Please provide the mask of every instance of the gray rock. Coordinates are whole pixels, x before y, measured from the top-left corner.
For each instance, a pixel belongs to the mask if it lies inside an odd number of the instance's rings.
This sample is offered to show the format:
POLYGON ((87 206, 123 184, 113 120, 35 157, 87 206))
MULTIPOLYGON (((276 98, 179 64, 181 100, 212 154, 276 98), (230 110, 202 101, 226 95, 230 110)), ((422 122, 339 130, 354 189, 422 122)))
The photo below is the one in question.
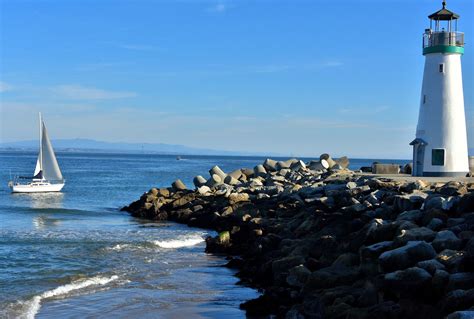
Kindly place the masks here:
POLYGON ((443 270, 436 270, 433 276, 432 283, 433 288, 435 292, 439 294, 444 293, 446 287, 449 281, 449 276, 450 276, 448 272, 443 270))
POLYGON ((430 273, 432 275, 434 275, 437 270, 445 270, 445 266, 439 262, 435 259, 431 259, 429 260, 421 261, 416 264, 417 267, 424 269, 430 273))
POLYGON ((263 165, 258 165, 254 167, 254 175, 256 176, 265 177, 267 173, 267 172, 263 165))
POLYGON ((449 249, 456 250, 460 249, 462 244, 462 240, 457 237, 452 231, 448 230, 444 230, 437 233, 435 238, 432 243, 433 249, 434 247, 437 252, 439 252, 445 249, 449 249))
POLYGON ((292 256, 274 260, 272 263, 272 269, 273 275, 275 279, 282 278, 286 278, 289 273, 289 270, 296 266, 300 265, 304 263, 304 258, 300 256, 292 256))
POLYGON ((416 227, 418 228, 407 229, 403 229, 401 230, 399 235, 396 237, 395 241, 400 244, 404 244, 410 241, 422 240, 428 242, 432 241, 435 237, 436 233, 430 229, 426 227, 416 227))
POLYGON ((286 282, 291 286, 299 287, 303 287, 311 273, 304 265, 299 265, 290 269, 288 277, 286 278, 286 282))
POLYGON ((448 313, 456 310, 463 309, 467 309, 473 305, 474 305, 474 289, 465 290, 460 289, 454 290, 447 293, 443 301, 444 308, 443 310, 448 313))
POLYGON ((206 186, 213 188, 221 184, 222 184, 222 180, 220 176, 216 174, 213 174, 206 183, 206 186))
POLYGON ((227 175, 216 165, 217 166, 212 167, 209 171, 209 173, 211 176, 215 174, 216 175, 217 175, 221 178, 222 182, 227 175))
POLYGON ((441 263, 447 267, 450 272, 457 271, 460 267, 464 261, 465 257, 465 252, 463 251, 459 251, 447 249, 446 249, 437 255, 436 259, 441 263))
POLYGON ((185 184, 179 179, 175 180, 172 184, 172 186, 175 191, 186 190, 187 188, 185 184))
POLYGON ((443 208, 443 204, 446 200, 446 199, 440 196, 435 196, 433 197, 429 197, 425 200, 424 204, 424 208, 425 210, 436 209, 441 209, 443 208))
POLYGON ((458 273, 455 273, 450 275, 447 289, 450 291, 460 289, 466 290, 474 288, 474 273, 472 272, 462 272, 458 273))
POLYGON ((447 227, 449 228, 463 224, 465 221, 465 219, 463 218, 448 218, 447 223, 447 227))
POLYGON ((199 175, 195 177, 194 176, 193 183, 194 184, 196 188, 198 188, 206 184, 207 180, 203 177, 200 175, 199 175))
POLYGON ((225 183, 229 185, 237 185, 241 183, 238 179, 235 178, 230 175, 227 175, 224 180, 224 184, 225 183))
POLYGON ((268 172, 273 172, 277 170, 277 163, 276 161, 269 158, 268 158, 264 161, 263 165, 268 172))
POLYGON ((422 205, 425 199, 428 195, 425 193, 420 191, 416 191, 411 194, 400 195, 396 195, 394 199, 394 209, 397 211, 401 212, 413 210, 421 208, 422 205))
POLYGON ((460 198, 457 209, 458 212, 461 213, 474 212, 474 192, 473 192, 466 194, 460 198))
POLYGON ((436 256, 436 252, 431 245, 423 241, 409 241, 405 246, 392 250, 387 251, 381 254, 379 258, 380 264, 385 271, 392 271, 400 269, 404 269, 413 265, 420 261, 431 259, 436 256))
POLYGON ((384 288, 394 291, 398 293, 412 295, 429 288, 431 284, 432 276, 425 270, 417 267, 414 267, 403 270, 399 270, 394 272, 388 273, 384 275, 384 288))
POLYGON ((473 319, 474 317, 474 310, 467 310, 463 311, 457 311, 448 315, 446 318, 447 319, 473 319))
POLYGON ((203 195, 207 195, 210 194, 210 190, 211 191, 209 187, 204 185, 204 186, 199 187, 197 190, 198 190, 199 194, 203 195))
POLYGON ((414 223, 418 223, 420 222, 423 215, 423 212, 419 210, 413 210, 409 211, 406 211, 398 215, 397 220, 404 221, 409 221, 414 223))
POLYGON ((438 218, 432 218, 430 222, 428 223, 427 227, 435 231, 439 230, 443 225, 444 224, 442 220, 438 218))
POLYGON ((351 189, 353 189, 357 187, 357 183, 356 183, 352 181, 350 183, 349 181, 346 185, 346 188, 351 189))
POLYGON ((358 279, 360 274, 357 268, 353 267, 333 267, 331 266, 315 271, 310 275, 306 284, 303 289, 306 291, 312 291, 316 289, 335 287, 335 286, 351 284, 358 279))

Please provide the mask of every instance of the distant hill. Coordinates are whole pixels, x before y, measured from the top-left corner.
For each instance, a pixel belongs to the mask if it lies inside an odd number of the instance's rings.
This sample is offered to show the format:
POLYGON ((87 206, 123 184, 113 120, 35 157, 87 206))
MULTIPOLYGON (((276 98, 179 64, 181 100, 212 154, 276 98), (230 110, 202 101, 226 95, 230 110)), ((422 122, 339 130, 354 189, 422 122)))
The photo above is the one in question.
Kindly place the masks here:
MULTIPOLYGON (((87 151, 91 152, 98 151, 106 152, 149 153, 163 154, 182 155, 237 155, 278 156, 278 154, 265 153, 256 153, 233 151, 227 151, 190 147, 182 145, 167 144, 161 143, 130 143, 108 142, 86 139, 57 139, 52 141, 53 146, 56 151, 66 151, 70 152, 87 151)), ((36 150, 38 147, 38 140, 23 141, 6 143, 0 143, 0 150, 36 150)))

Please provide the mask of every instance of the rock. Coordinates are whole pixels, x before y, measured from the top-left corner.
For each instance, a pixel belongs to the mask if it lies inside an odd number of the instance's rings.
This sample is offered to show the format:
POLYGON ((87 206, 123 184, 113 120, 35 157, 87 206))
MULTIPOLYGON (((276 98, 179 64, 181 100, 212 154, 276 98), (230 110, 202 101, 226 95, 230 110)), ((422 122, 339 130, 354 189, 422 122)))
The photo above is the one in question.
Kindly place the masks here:
POLYGON ((349 181, 346 185, 346 188, 349 189, 353 189, 357 187, 357 183, 356 183, 352 181, 350 183, 349 181))
POLYGON ((337 164, 341 166, 344 169, 348 168, 348 167, 350 163, 349 159, 345 156, 341 157, 339 159, 335 160, 337 164))
POLYGON ((458 271, 464 260, 465 256, 465 252, 447 249, 445 249, 441 253, 440 252, 436 258, 438 261, 447 267, 449 271, 458 271))
POLYGON ((249 194, 245 193, 231 193, 229 196, 229 202, 231 205, 235 204, 239 202, 245 201, 249 201, 249 194))
POLYGON ((263 165, 266 170, 266 171, 271 172, 277 171, 277 161, 273 160, 269 158, 268 158, 264 161, 263 165))
POLYGON ((194 184, 196 188, 198 188, 206 184, 207 180, 203 177, 200 175, 199 175, 195 177, 194 176, 193 183, 194 184))
POLYGON ((219 166, 215 165, 217 166, 212 167, 209 171, 210 176, 217 175, 220 177, 221 181, 223 181, 227 175, 226 175, 224 171, 221 170, 219 166))
POLYGON ((432 243, 433 248, 438 252, 439 252, 445 249, 449 249, 456 250, 460 248, 461 248, 462 242, 452 231, 448 230, 444 230, 437 233, 435 238, 432 243))
POLYGON ((460 213, 474 212, 474 192, 469 193, 461 197, 458 204, 457 211, 460 213))
POLYGON ((424 208, 425 210, 436 209, 443 209, 443 208, 445 205, 446 199, 443 197, 439 196, 436 196, 432 197, 427 197, 424 203, 424 208))
POLYGON ((402 220, 409 221, 414 223, 418 223, 420 222, 423 215, 423 212, 419 210, 413 210, 409 211, 406 211, 397 216, 397 220, 402 220))
POLYGON ((242 168, 241 171, 244 176, 246 176, 246 179, 248 179, 254 176, 254 170, 247 168, 242 168))
POLYGON ((439 230, 443 225, 444 224, 442 220, 438 218, 432 218, 427 227, 435 231, 439 230))
POLYGON ((330 165, 329 164, 326 160, 322 159, 319 161, 310 161, 309 165, 309 169, 316 171, 324 171, 328 170, 330 165))
POLYGON ((230 175, 227 175, 224 180, 224 183, 230 185, 237 185, 241 183, 238 179, 235 178, 230 175))
POLYGON ((409 211, 411 210, 420 209, 425 199, 428 195, 425 193, 418 191, 416 191, 411 194, 399 195, 395 195, 394 206, 395 210, 401 212, 409 211))
POLYGON ((207 187, 213 188, 221 184, 222 184, 222 180, 220 176, 216 174, 213 174, 209 179, 206 184, 207 187))
POLYGON ((209 187, 204 185, 205 186, 198 187, 197 190, 200 195, 209 195, 211 190, 209 187))
POLYGON ((255 165, 254 171, 254 175, 256 176, 265 177, 267 173, 267 172, 264 167, 263 165, 257 165, 256 167, 255 165))
POLYGON ((336 165, 337 163, 333 160, 329 154, 328 154, 325 153, 320 155, 320 160, 324 160, 329 164, 328 169, 330 169, 336 165))
POLYGON ((290 169, 291 162, 285 161, 278 161, 276 165, 277 170, 279 171, 283 169, 290 169))
POLYGON ((448 218, 447 223, 447 227, 451 228, 462 224, 466 221, 465 220, 464 218, 448 218))
POLYGON ((412 163, 408 163, 403 166, 403 172, 404 174, 408 174, 411 175, 413 170, 413 165, 412 163))
POLYGON ((298 160, 298 161, 291 164, 290 168, 295 171, 304 170, 306 170, 306 166, 304 162, 300 160, 298 160))
POLYGON ((299 265, 290 269, 288 277, 286 278, 286 282, 291 286, 299 287, 303 287, 311 273, 304 265, 299 265))
POLYGON ((450 276, 448 272, 440 269, 439 269, 437 270, 436 270, 433 276, 432 282, 432 286, 435 294, 439 295, 443 295, 445 293, 445 289, 449 281, 449 276, 450 276))
POLYGON ((304 291, 308 292, 317 289, 328 288, 337 286, 342 285, 350 285, 358 279, 360 275, 360 273, 357 268, 353 267, 335 267, 331 266, 315 271, 310 275, 306 284, 304 287, 304 291))
POLYGON ((446 196, 450 196, 463 195, 467 193, 467 186, 459 182, 452 181, 447 183, 439 189, 437 190, 441 195, 446 196))
POLYGON ((155 197, 157 196, 159 192, 157 188, 151 188, 149 192, 151 194, 155 196, 155 197))
POLYGON ((229 231, 224 231, 220 233, 219 232, 218 239, 218 243, 224 246, 229 246, 230 244, 230 235, 229 231))
POLYGON ((405 229, 401 229, 400 234, 396 237, 395 241, 400 244, 404 244, 410 241, 417 241, 422 240, 427 242, 431 242, 435 237, 436 233, 430 229, 426 227, 415 227, 417 228, 405 229))
POLYGON ((411 241, 404 246, 396 249, 387 251, 381 254, 379 258, 380 264, 385 271, 392 271, 400 269, 404 269, 411 266, 415 265, 417 262, 425 260, 434 258, 436 256, 436 252, 431 245, 423 241, 411 241))
POLYGON ((285 277, 285 278, 289 275, 289 270, 296 266, 300 265, 304 263, 304 258, 300 256, 291 256, 275 260, 272 263, 272 267, 273 277, 277 280, 280 278, 285 277))
POLYGON ((443 301, 443 309, 445 313, 449 313, 458 310, 463 310, 467 309, 473 305, 474 305, 474 287, 473 289, 465 290, 460 289, 451 291, 447 293, 443 301))
POLYGON ((178 179, 172 183, 172 188, 176 191, 186 190, 187 188, 185 184, 179 179, 178 179))
POLYGON ((419 294, 425 290, 429 289, 431 285, 432 276, 425 270, 421 268, 416 267, 412 267, 404 270, 399 270, 394 272, 388 273, 384 275, 384 289, 394 291, 399 294, 404 295, 411 296, 419 294))
POLYGON ((474 317, 474 310, 468 310, 464 311, 457 311, 448 315, 446 318, 447 319, 473 319, 474 317))
POLYGON ((242 176, 243 175, 242 170, 238 169, 238 170, 233 171, 230 173, 226 175, 230 176, 235 179, 240 180, 242 176))
POLYGON ((462 289, 466 290, 474 288, 474 273, 472 272, 458 272, 460 273, 455 273, 450 275, 449 278, 448 286, 447 287, 448 291, 456 290, 458 289, 462 289))
POLYGON ((431 260, 426 260, 418 262, 416 265, 418 267, 424 269, 430 273, 432 275, 434 275, 437 270, 445 270, 445 266, 436 260, 434 259, 429 259, 431 260))

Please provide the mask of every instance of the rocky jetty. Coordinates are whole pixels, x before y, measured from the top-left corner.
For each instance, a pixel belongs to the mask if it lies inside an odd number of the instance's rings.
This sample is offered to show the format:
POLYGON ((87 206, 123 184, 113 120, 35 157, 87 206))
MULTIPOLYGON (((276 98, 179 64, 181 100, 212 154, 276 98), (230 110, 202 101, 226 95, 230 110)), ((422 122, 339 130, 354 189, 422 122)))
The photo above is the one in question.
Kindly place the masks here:
POLYGON ((337 162, 324 153, 319 160, 306 163, 300 160, 276 161, 269 159, 252 169, 242 169, 226 173, 216 166, 210 169, 210 178, 198 176, 194 179, 195 189, 190 189, 179 179, 169 188, 153 188, 139 199, 123 209, 138 217, 156 220, 168 220, 193 226, 216 230, 220 235, 206 240, 206 252, 228 255, 228 266, 238 268, 238 275, 243 283, 261 290, 263 295, 240 305, 251 316, 275 315, 281 318, 375 318, 474 318, 474 184, 467 182, 432 183, 421 180, 407 182, 378 178, 347 169, 347 157, 337 162))

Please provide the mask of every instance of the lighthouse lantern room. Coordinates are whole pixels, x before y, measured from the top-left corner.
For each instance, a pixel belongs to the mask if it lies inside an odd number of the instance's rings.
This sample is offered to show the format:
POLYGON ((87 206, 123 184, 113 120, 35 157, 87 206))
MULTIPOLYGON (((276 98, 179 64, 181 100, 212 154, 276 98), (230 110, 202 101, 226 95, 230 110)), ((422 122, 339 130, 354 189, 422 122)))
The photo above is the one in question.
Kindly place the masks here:
POLYGON ((461 57, 464 52, 464 34, 457 31, 457 26, 459 15, 446 9, 446 3, 444 0, 442 9, 430 15, 430 28, 425 30, 423 37, 423 54, 425 58, 425 63, 416 138, 409 144, 413 146, 413 176, 465 176, 469 172, 467 139, 463 92, 461 62, 461 57))

